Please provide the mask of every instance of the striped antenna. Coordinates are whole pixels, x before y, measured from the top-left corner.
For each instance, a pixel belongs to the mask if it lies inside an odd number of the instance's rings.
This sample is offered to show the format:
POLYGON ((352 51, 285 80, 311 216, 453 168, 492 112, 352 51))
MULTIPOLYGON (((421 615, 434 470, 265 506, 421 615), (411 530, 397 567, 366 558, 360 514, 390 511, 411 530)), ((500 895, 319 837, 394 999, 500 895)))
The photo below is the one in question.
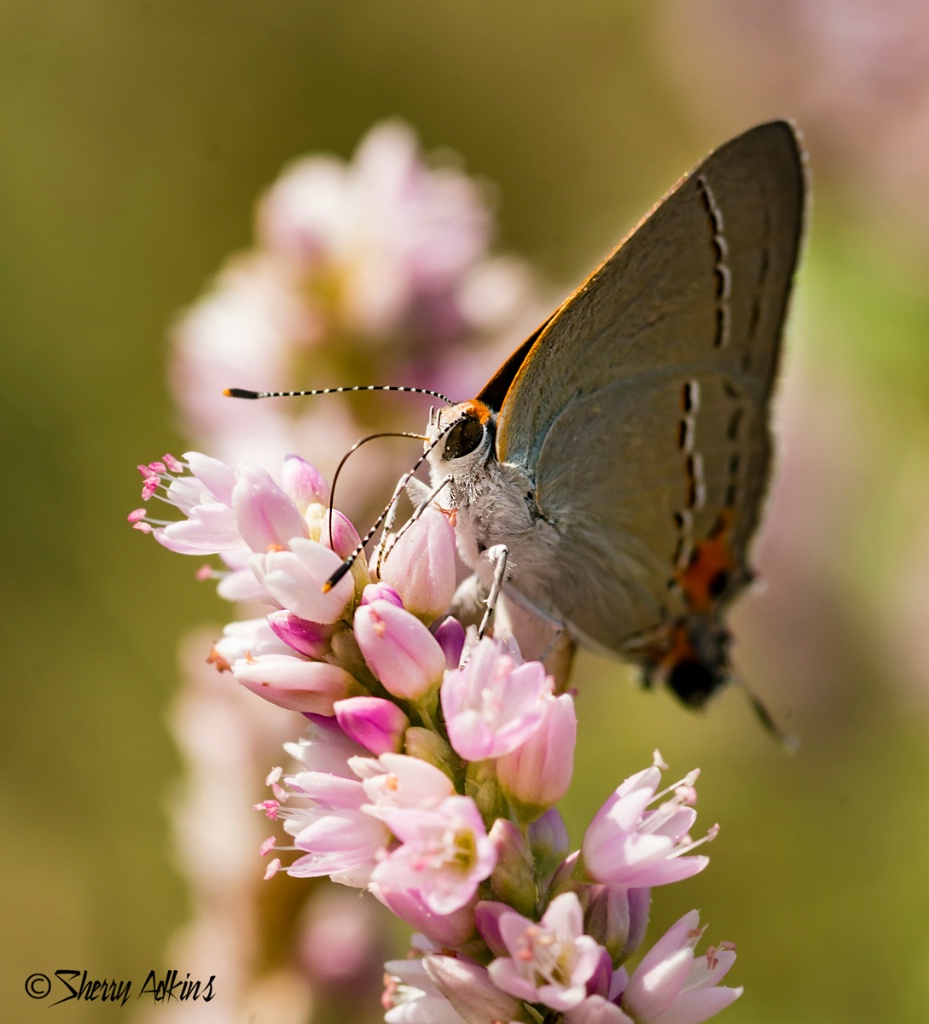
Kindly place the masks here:
POLYGON ((353 564, 363 551, 387 517, 402 491, 418 469, 426 460, 429 454, 454 426, 461 422, 461 418, 456 418, 447 424, 438 436, 426 447, 423 453, 414 464, 400 479, 390 500, 357 546, 335 571, 323 585, 322 592, 327 593, 350 571, 353 564))
POLYGON ((304 397, 328 394, 371 391, 387 391, 426 395, 439 399, 449 405, 454 404, 449 398, 442 394, 432 390, 417 387, 378 385, 339 387, 293 391, 271 391, 263 392, 237 388, 228 388, 223 391, 224 396, 251 400, 278 397, 304 397))
MULTIPOLYGON (((364 444, 375 439, 390 437, 399 437, 416 439, 427 442, 428 437, 424 435, 410 432, 379 432, 367 436, 355 442, 343 456, 338 464, 334 474, 330 490, 329 513, 329 536, 330 548, 334 548, 332 529, 332 514, 334 510, 334 499, 339 476, 349 457, 364 444)), ((422 460, 416 463, 417 468, 422 460)))

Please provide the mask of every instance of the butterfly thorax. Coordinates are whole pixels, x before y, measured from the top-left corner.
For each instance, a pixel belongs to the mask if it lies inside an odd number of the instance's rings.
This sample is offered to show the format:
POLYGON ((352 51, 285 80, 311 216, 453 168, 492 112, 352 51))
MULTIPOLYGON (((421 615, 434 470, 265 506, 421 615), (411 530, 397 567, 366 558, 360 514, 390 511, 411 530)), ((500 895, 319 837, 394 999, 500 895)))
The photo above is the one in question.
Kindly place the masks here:
POLYGON ((503 544, 507 549, 508 567, 507 576, 519 592, 524 590, 519 584, 532 584, 524 596, 548 613, 551 603, 546 594, 548 576, 555 562, 556 528, 547 521, 536 503, 534 482, 522 467, 498 460, 496 452, 496 413, 482 402, 474 400, 439 411, 426 430, 431 443, 445 431, 445 437, 436 444, 429 457, 433 485, 446 484, 436 497, 437 504, 454 512, 459 555, 473 569, 485 587, 489 587, 495 567, 486 554, 490 549, 503 544))

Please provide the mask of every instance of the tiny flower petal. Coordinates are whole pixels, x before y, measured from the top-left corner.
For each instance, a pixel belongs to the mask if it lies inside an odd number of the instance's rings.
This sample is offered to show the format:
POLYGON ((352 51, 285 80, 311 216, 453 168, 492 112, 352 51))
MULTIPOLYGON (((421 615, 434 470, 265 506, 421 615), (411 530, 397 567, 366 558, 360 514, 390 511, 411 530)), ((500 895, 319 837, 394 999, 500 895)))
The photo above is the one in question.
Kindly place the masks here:
POLYGON ((297 507, 288 495, 274 482, 266 471, 258 467, 244 463, 237 467, 235 485, 232 491, 232 506, 241 536, 253 551, 262 552, 273 546, 284 546, 294 537, 308 537, 307 524, 297 507))

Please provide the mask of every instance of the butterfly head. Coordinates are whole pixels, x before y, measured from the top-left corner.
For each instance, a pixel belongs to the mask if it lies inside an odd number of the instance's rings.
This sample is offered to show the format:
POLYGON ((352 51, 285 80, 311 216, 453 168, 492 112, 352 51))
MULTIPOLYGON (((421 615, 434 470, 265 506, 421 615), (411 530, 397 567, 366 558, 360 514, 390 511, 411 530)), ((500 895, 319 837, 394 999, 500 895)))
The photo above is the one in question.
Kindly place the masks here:
POLYGON ((484 466, 493 455, 496 432, 496 415, 488 405, 475 399, 445 409, 433 410, 425 434, 430 465, 435 476, 457 478, 484 466))

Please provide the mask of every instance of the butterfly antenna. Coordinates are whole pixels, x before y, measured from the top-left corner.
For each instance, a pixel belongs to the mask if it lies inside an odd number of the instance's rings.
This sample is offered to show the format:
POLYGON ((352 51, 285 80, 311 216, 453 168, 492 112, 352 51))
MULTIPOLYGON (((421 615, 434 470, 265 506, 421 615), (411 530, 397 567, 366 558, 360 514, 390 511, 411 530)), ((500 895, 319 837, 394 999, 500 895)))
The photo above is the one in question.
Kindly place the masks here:
POLYGON ((429 440, 425 435, 408 432, 379 432, 367 436, 354 443, 342 457, 334 473, 330 491, 329 510, 329 537, 330 547, 334 547, 332 522, 336 487, 340 474, 349 457, 363 445, 375 439, 390 437, 400 437, 416 439, 423 441, 429 440))
POLYGON ((414 464, 400 479, 390 500, 356 547, 322 586, 322 592, 327 593, 349 572, 356 559, 360 556, 365 548, 387 517, 401 493, 431 452, 450 430, 459 423, 461 419, 455 418, 428 445, 414 464))
POLYGON ((742 690, 746 695, 755 714, 766 731, 774 737, 787 753, 795 753, 799 750, 800 742, 797 736, 786 732, 781 728, 770 711, 760 698, 752 692, 741 677, 733 671, 730 675, 731 682, 742 690))
POLYGON ((449 405, 454 404, 448 397, 434 390, 416 387, 379 385, 339 387, 305 390, 289 391, 256 391, 238 388, 226 388, 223 393, 227 397, 252 400, 280 397, 304 397, 329 394, 381 391, 402 392, 413 394, 426 395, 439 399, 449 405))

